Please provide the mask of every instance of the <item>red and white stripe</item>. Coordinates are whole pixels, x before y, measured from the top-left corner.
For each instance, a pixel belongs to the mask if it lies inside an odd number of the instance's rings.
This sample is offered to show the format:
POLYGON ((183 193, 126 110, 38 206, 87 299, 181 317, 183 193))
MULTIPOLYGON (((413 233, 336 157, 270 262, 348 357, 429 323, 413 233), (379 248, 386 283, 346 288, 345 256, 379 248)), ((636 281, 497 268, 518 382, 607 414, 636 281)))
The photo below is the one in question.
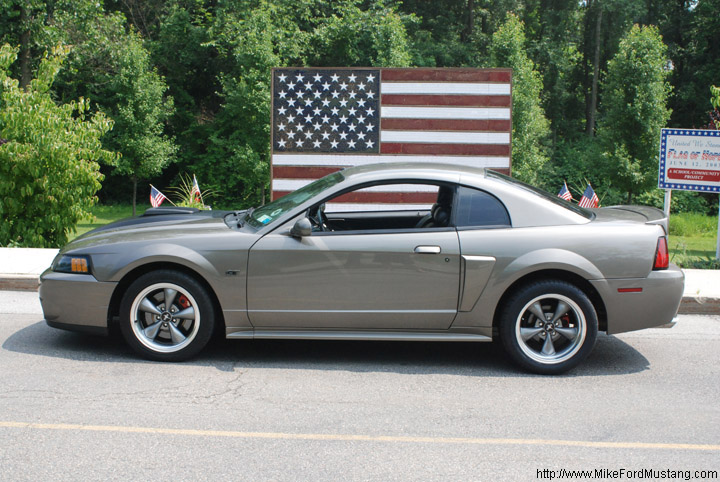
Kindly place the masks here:
MULTIPOLYGON (((379 162, 437 162, 490 168, 509 173, 511 165, 511 71, 507 69, 452 69, 413 68, 409 69, 381 69, 380 100, 380 154, 342 154, 274 153, 272 157, 272 183, 273 199, 280 197, 318 178, 343 168, 379 162)), ((390 209, 400 203, 409 208, 423 208, 435 201, 433 193, 415 191, 411 184, 400 190, 365 190, 337 199, 346 210, 359 209, 370 204, 377 208, 382 205, 390 209)))
POLYGON ((589 198, 583 195, 580 200, 578 204, 579 207, 588 208, 595 208, 599 207, 599 199, 597 195, 593 192, 592 196, 589 198))

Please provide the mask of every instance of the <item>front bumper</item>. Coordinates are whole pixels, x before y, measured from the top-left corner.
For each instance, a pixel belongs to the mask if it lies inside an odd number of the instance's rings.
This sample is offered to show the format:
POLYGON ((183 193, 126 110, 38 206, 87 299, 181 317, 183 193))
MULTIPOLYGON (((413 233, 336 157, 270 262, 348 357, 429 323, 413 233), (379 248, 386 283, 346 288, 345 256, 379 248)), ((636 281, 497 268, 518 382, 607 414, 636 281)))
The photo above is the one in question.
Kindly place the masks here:
POLYGON ((637 330, 669 324, 675 317, 681 302, 684 288, 684 275, 680 268, 672 263, 667 270, 653 271, 645 278, 592 280, 590 281, 600 294, 604 302, 607 314, 607 334, 613 334, 637 330), (621 290, 638 290, 642 291, 618 291, 621 290))
POLYGON ((60 273, 48 269, 40 277, 39 295, 45 319, 50 327, 95 333, 107 333, 108 325, 108 309, 112 295, 117 283, 111 282, 100 282, 91 275, 60 273))

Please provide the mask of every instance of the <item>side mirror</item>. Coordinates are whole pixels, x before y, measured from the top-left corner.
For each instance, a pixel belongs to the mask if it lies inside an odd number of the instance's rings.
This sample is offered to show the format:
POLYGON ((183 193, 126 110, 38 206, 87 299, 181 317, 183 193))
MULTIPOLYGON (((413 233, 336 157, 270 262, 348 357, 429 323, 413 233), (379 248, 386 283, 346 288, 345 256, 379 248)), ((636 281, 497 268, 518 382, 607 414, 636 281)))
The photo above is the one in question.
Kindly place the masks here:
POLYGON ((312 233, 312 225, 310 221, 307 217, 301 217, 294 225, 290 231, 291 236, 296 237, 301 237, 310 236, 312 233))

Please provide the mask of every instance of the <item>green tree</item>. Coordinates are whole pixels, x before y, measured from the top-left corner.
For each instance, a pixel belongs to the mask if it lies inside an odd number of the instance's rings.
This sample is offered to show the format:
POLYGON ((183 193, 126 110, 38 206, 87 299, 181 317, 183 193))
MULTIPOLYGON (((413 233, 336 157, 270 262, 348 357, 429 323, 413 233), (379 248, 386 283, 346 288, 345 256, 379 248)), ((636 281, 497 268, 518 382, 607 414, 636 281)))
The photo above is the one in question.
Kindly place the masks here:
POLYGON ((177 152, 177 163, 167 170, 166 176, 172 176, 176 170, 182 171, 195 172, 194 164, 207 155, 208 138, 213 132, 212 120, 220 105, 219 92, 223 89, 217 74, 220 64, 216 48, 210 44, 211 40, 209 29, 214 19, 213 14, 201 7, 193 8, 181 7, 175 4, 159 22, 157 37, 146 43, 151 53, 153 63, 164 78, 168 86, 168 94, 174 99, 175 113, 169 120, 169 132, 175 139, 176 144, 183 147, 177 152))
POLYGON ((73 229, 79 220, 90 215, 89 210, 96 201, 95 194, 100 187, 99 162, 112 162, 115 156, 110 152, 102 149, 100 137, 111 129, 113 123, 102 114, 88 116, 89 102, 85 99, 60 105, 53 101, 50 88, 67 52, 66 48, 57 48, 39 64, 37 75, 24 90, 19 82, 8 75, 8 70, 17 57, 17 51, 6 44, 0 47, 0 83, 2 90, 0 106, 0 212, 2 219, 0 226, 0 245, 13 245, 37 247, 58 247, 66 242, 68 232, 73 229))
POLYGON ((602 103, 603 115, 597 134, 605 150, 607 174, 615 180, 615 187, 626 193, 628 203, 632 202, 633 196, 651 188, 656 180, 660 132, 670 117, 670 110, 666 107, 671 88, 667 81, 668 73, 666 69, 666 47, 663 43, 657 28, 652 26, 642 27, 635 25, 621 41, 618 52, 608 64, 608 71, 602 103))
POLYGON ((413 65, 444 67, 477 66, 487 62, 487 51, 492 35, 504 22, 508 13, 513 12, 521 16, 532 10, 529 1, 511 0, 435 0, 431 2, 424 0, 405 0, 395 2, 402 13, 415 17, 413 22, 405 22, 409 33, 413 65))
POLYGON ((597 106, 600 90, 600 81, 606 63, 616 50, 619 40, 626 32, 630 25, 646 15, 648 2, 641 0, 589 0, 582 2, 585 6, 584 25, 584 46, 583 50, 585 71, 584 83, 586 94, 586 121, 585 128, 586 134, 590 137, 595 136, 597 106))
POLYGON ((173 139, 165 134, 166 122, 174 111, 172 98, 166 96, 167 86, 163 78, 156 72, 143 41, 135 31, 127 28, 127 22, 122 14, 105 12, 101 5, 86 3, 72 11, 64 10, 55 12, 54 19, 58 40, 72 46, 66 67, 59 75, 55 90, 61 99, 88 97, 93 100, 93 108, 104 112, 115 120, 114 130, 104 138, 105 146, 122 154, 115 170, 107 168, 103 172, 130 177, 132 186, 130 190, 126 179, 121 183, 113 179, 105 179, 112 189, 121 193, 132 193, 133 207, 136 203, 138 181, 158 175, 173 159, 176 149, 173 139))
POLYGON ((490 64, 494 67, 513 68, 512 110, 512 169, 515 176, 528 182, 537 182, 539 172, 548 159, 543 144, 549 133, 549 124, 541 105, 542 80, 539 74, 534 68, 534 63, 527 57, 525 42, 524 26, 517 16, 510 14, 503 25, 493 35, 490 46, 490 64))
POLYGON ((214 116, 209 131, 209 141, 206 155, 194 163, 201 185, 209 184, 210 188, 218 193, 216 200, 222 204, 240 203, 245 204, 260 204, 269 181, 270 93, 270 74, 272 67, 285 65, 282 54, 288 43, 287 31, 276 26, 280 19, 281 8, 268 2, 259 2, 258 6, 249 9, 232 5, 218 13, 213 33, 216 39, 215 45, 220 56, 225 59, 225 70, 217 74, 221 85, 221 106, 214 116))
MULTIPOLYGON (((120 13, 106 11, 101 3, 90 0, 0 0, 0 29, 0 42, 4 40, 20 45, 18 62, 11 68, 22 87, 27 81, 28 75, 26 71, 39 63, 40 57, 38 51, 46 50, 45 45, 69 45, 70 49, 64 64, 52 86, 52 94, 63 103, 79 97, 92 98, 91 111, 101 110, 116 120, 115 129, 102 139, 105 147, 122 153, 124 157, 115 172, 108 166, 100 167, 104 173, 114 172, 130 175, 136 185, 137 179, 158 174, 158 165, 165 166, 176 150, 171 139, 164 134, 166 118, 172 111, 172 101, 163 97, 167 87, 161 77, 156 73, 142 39, 132 29, 128 31, 126 18, 120 13), (26 16, 26 22, 19 21, 26 16)), ((111 183, 120 187, 116 191, 129 193, 128 184, 111 183)))
POLYGON ((360 8, 357 1, 338 2, 332 15, 321 20, 314 32, 313 39, 316 49, 311 59, 311 66, 332 66, 337 65, 358 66, 401 67, 410 66, 411 56, 405 22, 411 22, 414 17, 399 14, 395 9, 385 6, 383 2, 375 2, 371 7, 364 10, 360 8))
POLYGON ((585 91, 583 83, 583 56, 582 52, 583 38, 583 20, 586 9, 574 0, 559 0, 550 2, 539 2, 537 25, 534 35, 529 35, 529 55, 536 64, 536 68, 543 76, 542 104, 546 115, 551 124, 553 154, 558 143, 571 138, 577 138, 582 131, 585 119, 585 91))
POLYGON ((117 164, 116 173, 129 176, 133 185, 133 214, 135 216, 138 181, 159 174, 174 158, 177 148, 173 139, 164 134, 165 124, 173 112, 173 102, 171 97, 164 97, 167 87, 163 79, 151 65, 149 53, 143 46, 140 38, 130 33, 124 47, 126 51, 118 60, 118 71, 110 80, 109 89, 112 94, 108 113, 114 119, 117 130, 109 136, 108 145, 122 154, 117 164))

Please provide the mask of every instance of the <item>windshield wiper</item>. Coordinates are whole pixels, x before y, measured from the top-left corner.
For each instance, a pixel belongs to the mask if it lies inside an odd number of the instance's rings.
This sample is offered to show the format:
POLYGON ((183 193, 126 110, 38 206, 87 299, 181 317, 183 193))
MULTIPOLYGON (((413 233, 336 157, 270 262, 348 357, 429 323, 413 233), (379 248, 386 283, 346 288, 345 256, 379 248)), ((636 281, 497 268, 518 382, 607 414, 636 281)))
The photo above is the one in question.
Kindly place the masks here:
POLYGON ((242 227, 250 218, 255 209, 254 207, 250 207, 246 212, 245 216, 238 220, 238 227, 242 227))

